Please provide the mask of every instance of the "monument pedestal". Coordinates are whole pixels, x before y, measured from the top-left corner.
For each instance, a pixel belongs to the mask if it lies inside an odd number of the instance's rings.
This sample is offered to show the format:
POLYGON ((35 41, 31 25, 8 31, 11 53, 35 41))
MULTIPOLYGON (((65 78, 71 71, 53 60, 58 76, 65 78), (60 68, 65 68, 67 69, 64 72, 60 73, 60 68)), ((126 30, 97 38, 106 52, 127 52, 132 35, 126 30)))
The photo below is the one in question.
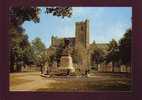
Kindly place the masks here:
POLYGON ((60 62, 60 67, 58 69, 60 70, 58 71, 70 73, 71 71, 71 73, 74 72, 75 72, 75 68, 73 66, 72 57, 70 55, 66 55, 65 57, 65 55, 61 57, 60 62))

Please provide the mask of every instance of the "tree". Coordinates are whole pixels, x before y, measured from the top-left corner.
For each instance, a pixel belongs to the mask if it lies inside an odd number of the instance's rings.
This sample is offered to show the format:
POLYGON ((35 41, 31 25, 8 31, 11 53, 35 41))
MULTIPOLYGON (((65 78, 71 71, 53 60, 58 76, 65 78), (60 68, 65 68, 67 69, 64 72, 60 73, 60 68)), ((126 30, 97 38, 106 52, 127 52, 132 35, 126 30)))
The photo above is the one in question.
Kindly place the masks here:
POLYGON ((119 66, 121 65, 119 64, 126 65, 126 67, 130 66, 131 60, 131 38, 132 30, 130 29, 128 29, 124 35, 119 41, 119 45, 113 38, 112 42, 111 40, 109 44, 108 47, 109 45, 108 53, 106 57, 106 63, 112 62, 113 70, 114 72, 114 66, 117 64, 119 66))
POLYGON ((90 49, 89 47, 90 51, 89 49, 90 54, 93 54, 94 51, 97 47, 96 42, 94 40, 92 44, 90 44, 90 49))
POLYGON ((23 61, 25 54, 25 52, 24 52, 30 44, 28 40, 28 36, 24 33, 24 30, 20 27, 19 26, 16 30, 14 27, 9 30, 10 34, 9 34, 11 38, 10 39, 10 46, 9 44, 10 48, 9 50, 10 52, 10 72, 19 71, 21 71, 21 65, 22 67, 25 63, 25 61, 23 61))
POLYGON ((72 13, 72 7, 48 7, 47 6, 46 11, 47 14, 52 13, 53 16, 58 16, 58 17, 62 16, 62 18, 67 17, 71 17, 72 13))
POLYGON ((10 23, 11 26, 9 27, 15 27, 16 28, 23 24, 25 21, 32 21, 36 22, 34 23, 39 22, 39 13, 40 9, 36 7, 10 7, 9 11, 10 21, 9 19, 10 23))
POLYGON ((91 62, 91 64, 92 66, 96 64, 97 65, 96 67, 98 70, 98 65, 101 64, 104 60, 104 56, 105 54, 103 50, 96 45, 95 41, 93 41, 93 42, 90 46, 91 62))
POLYGON ((123 64, 127 66, 130 66, 131 60, 131 38, 132 30, 130 29, 128 29, 124 35, 120 40, 119 42, 120 46, 119 44, 120 54, 121 64, 123 64))
POLYGON ((50 47, 47 49, 48 57, 49 57, 48 62, 51 67, 53 63, 56 59, 55 60, 56 54, 56 48, 54 47, 50 47))
POLYGON ((103 50, 99 49, 101 48, 96 48, 96 50, 95 48, 92 56, 92 59, 95 63, 97 65, 96 67, 98 70, 98 65, 102 63, 104 60, 104 54, 103 50))
POLYGON ((42 70, 44 65, 47 60, 46 48, 44 44, 41 40, 41 39, 37 37, 38 38, 35 38, 32 42, 32 47, 34 51, 34 57, 35 55, 34 60, 35 65, 40 66, 41 70, 41 74, 43 71, 42 70))
MULTIPOLYGON (((32 22, 38 23, 40 20, 39 16, 41 9, 38 7, 26 7, 22 6, 24 7, 10 7, 9 12, 9 23, 10 23, 9 27, 10 45, 9 54, 10 52, 10 72, 14 72, 14 68, 16 65, 16 70, 19 71, 21 70, 21 66, 27 64, 31 64, 33 61, 34 55, 32 51, 32 49, 28 40, 28 36, 25 34, 25 30, 23 29, 22 24, 26 21, 34 21, 32 22)), ((47 7, 46 10, 46 14, 50 14, 49 13, 53 14, 53 16, 62 16, 64 18, 65 16, 70 17, 72 13, 72 8, 70 7, 47 7)))
POLYGON ((41 39, 37 37, 38 38, 35 38, 32 42, 32 47, 34 51, 33 50, 34 54, 34 64, 40 67, 41 71, 42 74, 43 72, 43 67, 44 67, 46 63, 50 63, 51 58, 50 60, 50 58, 51 54, 49 54, 44 44, 41 40, 41 39))
POLYGON ((112 39, 112 41, 109 41, 111 42, 107 45, 109 46, 108 50, 108 54, 106 56, 106 63, 112 62, 112 70, 114 73, 114 68, 116 64, 119 66, 119 61, 120 59, 119 54, 119 50, 118 45, 116 41, 117 40, 112 39))
POLYGON ((23 58, 24 66, 23 64, 24 68, 26 65, 30 66, 34 64, 34 57, 35 57, 33 48, 32 47, 30 43, 29 46, 28 46, 23 50, 24 52, 23 58))
POLYGON ((83 73, 84 72, 87 70, 90 70, 88 68, 89 64, 88 66, 88 59, 89 61, 88 57, 89 59, 88 55, 88 51, 83 45, 78 43, 78 45, 76 45, 73 51, 73 62, 79 66, 83 73))
MULTIPOLYGON (((12 25, 17 27, 17 26, 21 25, 26 21, 34 21, 36 23, 40 21, 39 15, 41 10, 39 7, 12 7, 9 9, 10 21, 10 22, 12 25)), ((50 14, 49 13, 53 15, 54 16, 59 16, 57 17, 62 16, 63 18, 66 17, 70 17, 72 14, 72 7, 47 7, 46 10, 46 14, 50 14)))
POLYGON ((22 23, 23 25, 24 21, 28 21, 33 20, 34 22, 38 22, 39 18, 38 17, 38 13, 37 15, 38 9, 36 8, 32 8, 34 7, 28 8, 22 7, 16 8, 18 7, 13 7, 9 9, 9 16, 10 20, 9 18, 10 23, 9 28, 10 44, 10 50, 9 48, 10 56, 10 72, 14 72, 16 68, 16 71, 21 71, 21 67, 27 63, 28 61, 27 56, 28 58, 27 54, 26 54, 30 44, 28 40, 28 36, 25 34, 25 30, 22 27, 22 23))

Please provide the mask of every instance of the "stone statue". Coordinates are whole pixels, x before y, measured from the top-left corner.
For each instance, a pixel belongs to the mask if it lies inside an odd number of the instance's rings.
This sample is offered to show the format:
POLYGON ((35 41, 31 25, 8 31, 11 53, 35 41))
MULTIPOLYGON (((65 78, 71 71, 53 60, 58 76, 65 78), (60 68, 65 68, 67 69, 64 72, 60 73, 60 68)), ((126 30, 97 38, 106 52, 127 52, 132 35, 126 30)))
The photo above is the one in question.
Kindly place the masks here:
POLYGON ((69 75, 69 72, 75 72, 75 68, 73 66, 72 58, 70 54, 69 47, 66 47, 64 50, 60 59, 60 65, 59 69, 63 71, 63 70, 67 72, 68 72, 69 75))

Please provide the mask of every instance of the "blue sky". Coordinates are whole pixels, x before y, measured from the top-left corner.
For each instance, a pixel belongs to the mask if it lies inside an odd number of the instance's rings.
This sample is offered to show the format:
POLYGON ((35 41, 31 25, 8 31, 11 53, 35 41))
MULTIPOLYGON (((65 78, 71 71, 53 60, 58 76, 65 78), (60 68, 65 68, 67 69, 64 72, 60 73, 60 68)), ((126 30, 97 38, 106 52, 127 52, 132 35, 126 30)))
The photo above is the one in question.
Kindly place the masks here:
POLYGON ((75 35, 75 22, 83 21, 87 18, 90 22, 90 42, 91 44, 94 39, 96 42, 97 43, 102 43, 111 41, 112 39, 113 38, 117 40, 119 40, 123 35, 126 30, 131 27, 132 8, 130 7, 73 7, 73 14, 71 18, 65 17, 65 18, 53 16, 49 14, 50 15, 45 14, 45 8, 42 8, 42 10, 40 14, 40 23, 35 23, 31 21, 27 22, 29 21, 24 22, 23 26, 25 29, 29 37, 29 41, 31 41, 35 38, 37 37, 41 38, 42 42, 47 46, 45 47, 49 47, 51 43, 51 37, 52 35, 60 37, 74 37, 75 35))

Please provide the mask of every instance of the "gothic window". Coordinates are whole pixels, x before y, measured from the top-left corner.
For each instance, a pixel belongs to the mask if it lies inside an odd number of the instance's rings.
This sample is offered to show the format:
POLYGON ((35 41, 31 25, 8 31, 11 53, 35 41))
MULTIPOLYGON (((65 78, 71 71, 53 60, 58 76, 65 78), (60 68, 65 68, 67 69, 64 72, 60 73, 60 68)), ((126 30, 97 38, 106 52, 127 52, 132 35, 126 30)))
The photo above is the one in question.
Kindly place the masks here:
POLYGON ((83 26, 81 26, 81 31, 83 31, 83 26))

